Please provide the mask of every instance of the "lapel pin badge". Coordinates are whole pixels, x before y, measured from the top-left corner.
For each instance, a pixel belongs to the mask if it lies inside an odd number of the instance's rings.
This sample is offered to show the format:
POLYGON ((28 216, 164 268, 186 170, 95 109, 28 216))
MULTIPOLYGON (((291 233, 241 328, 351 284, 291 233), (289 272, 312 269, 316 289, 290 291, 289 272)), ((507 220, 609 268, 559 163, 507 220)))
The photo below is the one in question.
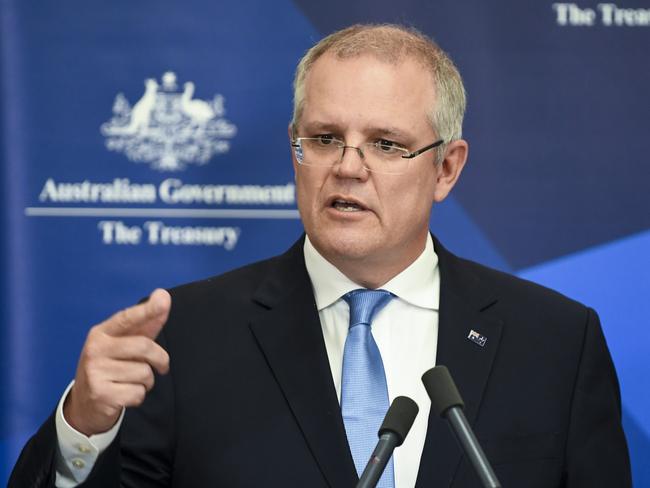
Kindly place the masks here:
POLYGON ((469 335, 468 333, 467 339, 473 342, 481 347, 484 347, 487 341, 487 337, 484 336, 480 334, 474 330, 470 330, 469 335))

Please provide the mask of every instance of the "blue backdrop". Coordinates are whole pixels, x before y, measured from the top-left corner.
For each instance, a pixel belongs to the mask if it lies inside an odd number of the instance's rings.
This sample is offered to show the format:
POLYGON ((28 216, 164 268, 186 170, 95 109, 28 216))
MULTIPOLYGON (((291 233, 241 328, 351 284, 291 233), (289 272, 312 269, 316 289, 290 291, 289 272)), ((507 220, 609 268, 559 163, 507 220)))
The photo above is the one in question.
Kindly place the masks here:
POLYGON ((648 355, 650 303, 650 183, 648 121, 650 110, 650 8, 641 0, 613 3, 497 0, 435 1, 304 1, 115 0, 111 2, 4 0, 0 2, 0 263, 0 372, 0 481, 5 481, 22 445, 50 413, 74 371, 87 328, 156 288, 202 278, 282 251, 302 233, 295 203, 287 130, 291 112, 291 82, 295 64, 303 52, 323 35, 354 22, 399 22, 412 24, 434 37, 456 59, 470 95, 464 135, 470 144, 470 162, 451 198, 434 209, 431 227, 445 244, 458 254, 553 287, 598 309, 621 382, 625 427, 630 445, 636 486, 650 486, 650 408, 648 355))

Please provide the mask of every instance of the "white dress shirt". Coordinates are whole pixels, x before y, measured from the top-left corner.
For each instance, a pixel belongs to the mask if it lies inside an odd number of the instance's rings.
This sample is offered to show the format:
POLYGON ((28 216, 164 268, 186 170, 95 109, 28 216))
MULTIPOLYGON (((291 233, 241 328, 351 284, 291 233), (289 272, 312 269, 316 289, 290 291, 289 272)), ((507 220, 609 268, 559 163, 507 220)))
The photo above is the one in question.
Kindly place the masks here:
MULTIPOLYGON (((420 410, 413 426, 403 445, 394 452, 395 488, 414 488, 426 435, 430 401, 420 379, 423 373, 435 365, 438 331, 439 279, 438 259, 433 247, 432 238, 428 236, 424 251, 411 265, 380 288, 397 295, 375 317, 372 324, 372 333, 382 356, 390 402, 397 396, 408 396, 418 404, 420 410)), ((348 292, 362 287, 350 280, 316 251, 307 237, 304 246, 305 265, 311 279, 331 370, 338 398, 340 403, 343 352, 349 326, 349 307, 341 297, 348 292)), ((105 433, 88 437, 74 429, 64 418, 62 406, 73 383, 71 383, 60 400, 55 417, 59 448, 56 467, 56 486, 60 488, 72 488, 85 481, 98 457, 116 437, 122 422, 124 410, 115 426, 105 433)))
MULTIPOLYGON (((416 481, 427 429, 430 401, 421 381, 422 374, 435 365, 438 331, 439 288, 440 276, 432 240, 428 235, 425 250, 410 266, 379 288, 389 291, 398 297, 389 302, 373 319, 371 330, 381 354, 386 377, 390 402, 397 396, 408 396, 418 404, 420 410, 414 424, 403 445, 397 448, 394 453, 395 488, 414 488, 416 481)), ((304 246, 305 263, 312 283, 331 370, 340 403, 342 366, 344 346, 349 327, 349 307, 341 297, 348 292, 362 287, 349 279, 317 252, 307 237, 304 246)))

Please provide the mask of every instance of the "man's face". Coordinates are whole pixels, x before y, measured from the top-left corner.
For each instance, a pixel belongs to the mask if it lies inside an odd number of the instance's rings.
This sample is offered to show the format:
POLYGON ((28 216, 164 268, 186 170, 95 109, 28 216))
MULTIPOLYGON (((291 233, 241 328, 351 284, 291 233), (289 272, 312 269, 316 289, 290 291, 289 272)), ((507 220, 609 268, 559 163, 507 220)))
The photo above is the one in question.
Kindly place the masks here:
MULTIPOLYGON (((331 167, 300 166, 294 157, 298 206, 306 232, 317 250, 355 282, 364 278, 358 274, 368 266, 380 267, 382 279, 389 279, 409 265, 424 250, 432 203, 443 199, 451 188, 446 181, 441 182, 445 172, 444 165, 435 165, 435 151, 426 152, 410 161, 406 172, 399 175, 377 173, 366 170, 357 151, 347 149, 342 162, 331 167)), ((329 134, 352 146, 383 140, 393 141, 412 151, 432 143, 438 138, 428 121, 427 114, 436 100, 430 74, 411 58, 394 65, 382 62, 368 54, 341 61, 328 53, 316 61, 306 78, 304 107, 297 128, 297 137, 312 137, 329 134)), ((384 283, 360 283, 378 286, 384 283)))

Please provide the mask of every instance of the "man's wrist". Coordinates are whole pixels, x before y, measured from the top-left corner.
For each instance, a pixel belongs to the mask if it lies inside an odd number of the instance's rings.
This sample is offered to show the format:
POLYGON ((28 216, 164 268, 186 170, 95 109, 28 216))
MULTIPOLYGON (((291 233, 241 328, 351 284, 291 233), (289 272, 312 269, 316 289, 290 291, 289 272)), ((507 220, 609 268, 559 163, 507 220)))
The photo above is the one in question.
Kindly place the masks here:
POLYGON ((124 414, 124 408, 114 427, 103 433, 87 436, 70 425, 64 416, 63 407, 73 385, 73 380, 68 386, 58 404, 55 419, 55 423, 59 450, 57 462, 57 475, 66 473, 72 476, 77 483, 83 482, 88 476, 100 454, 107 449, 116 437, 122 422, 124 414))

